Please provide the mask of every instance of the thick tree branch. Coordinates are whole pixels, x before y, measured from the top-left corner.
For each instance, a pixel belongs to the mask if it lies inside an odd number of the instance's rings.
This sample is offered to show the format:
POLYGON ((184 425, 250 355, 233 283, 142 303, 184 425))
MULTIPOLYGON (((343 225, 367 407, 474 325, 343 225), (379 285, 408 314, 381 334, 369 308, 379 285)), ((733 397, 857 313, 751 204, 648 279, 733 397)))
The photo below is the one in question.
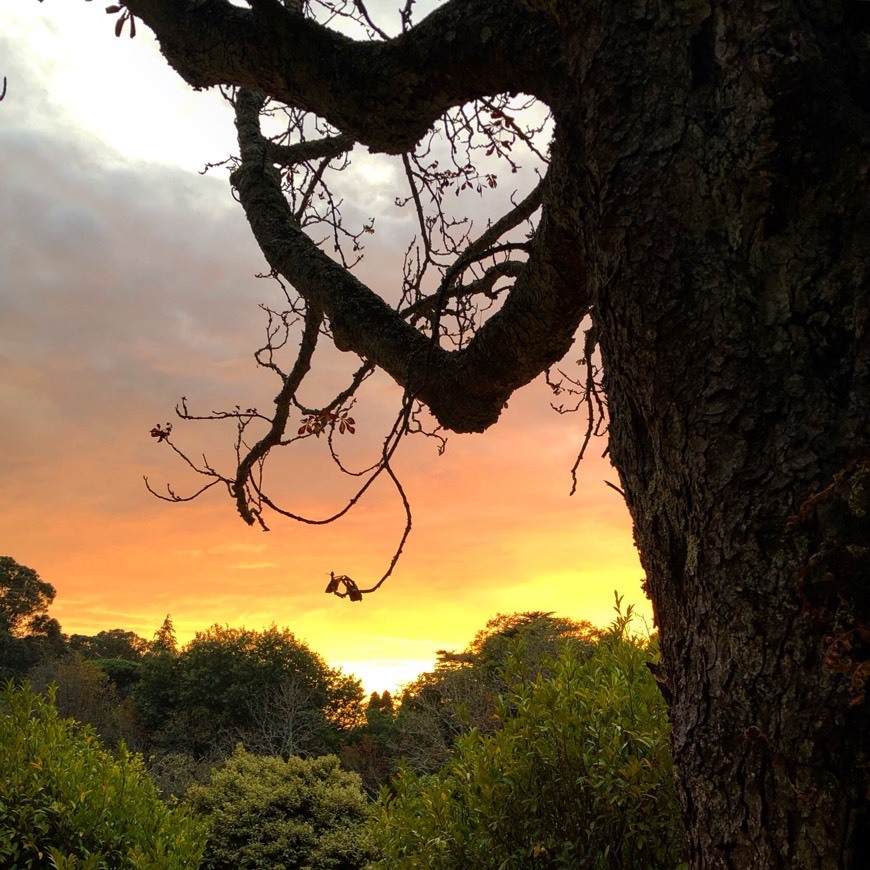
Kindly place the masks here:
POLYGON ((495 422, 512 391, 527 383, 563 356, 572 345, 575 329, 591 303, 576 243, 576 228, 549 220, 545 203, 540 226, 529 246, 529 257, 502 309, 494 314, 462 351, 446 351, 409 325, 374 292, 319 249, 301 230, 283 195, 277 171, 269 164, 267 143, 258 127, 261 96, 242 90, 235 103, 242 165, 231 175, 256 239, 271 267, 286 278, 311 305, 324 311, 331 323, 336 347, 353 351, 388 372, 410 394, 424 402, 443 426, 454 431, 482 431, 495 422))
POLYGON ((315 112, 346 134, 375 150, 398 154, 411 148, 446 109, 480 97, 508 91, 523 91, 548 100, 548 82, 557 80, 560 54, 552 21, 505 0, 450 0, 407 32, 385 42, 357 42, 286 9, 276 0, 260 0, 250 9, 239 8, 223 0, 126 0, 127 9, 154 30, 166 59, 189 84, 200 88, 220 84, 234 84, 261 91, 298 108, 315 112))

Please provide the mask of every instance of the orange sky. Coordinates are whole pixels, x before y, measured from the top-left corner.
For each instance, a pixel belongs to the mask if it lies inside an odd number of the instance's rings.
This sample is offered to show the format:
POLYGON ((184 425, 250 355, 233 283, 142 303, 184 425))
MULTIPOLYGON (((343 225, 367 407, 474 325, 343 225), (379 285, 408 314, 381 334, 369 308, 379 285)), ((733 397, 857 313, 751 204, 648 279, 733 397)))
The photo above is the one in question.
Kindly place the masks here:
MULTIPOLYGON (((388 487, 377 487, 346 520, 325 528, 300 527, 275 518, 270 534, 243 525, 226 495, 215 492, 191 505, 165 505, 146 494, 141 477, 182 487, 189 479, 169 451, 147 436, 152 425, 168 420, 181 394, 201 409, 268 402, 270 383, 250 358, 263 336, 258 301, 277 301, 274 286, 253 277, 264 265, 223 177, 197 175, 202 163, 224 156, 232 123, 211 95, 187 94, 142 33, 134 43, 116 40, 93 4, 28 4, 0 12, 0 57, 10 86, 0 109, 0 148, 6 168, 0 178, 0 397, 5 414, 0 443, 0 552, 34 568, 59 591, 52 612, 69 634, 123 627, 149 638, 169 612, 182 640, 215 622, 252 627, 287 626, 331 662, 361 676, 369 689, 391 688, 430 666, 436 649, 463 647, 494 614, 534 609, 601 623, 609 622, 615 588, 649 617, 626 510, 617 493, 602 482, 618 480, 595 443, 581 469, 579 492, 567 497, 583 420, 549 411, 547 390, 537 383, 513 398, 500 423, 483 436, 453 436, 443 457, 428 439, 407 440, 396 462, 414 509, 414 530, 395 574, 380 592, 357 605, 322 594, 331 569, 367 584, 381 575, 403 526, 400 504, 388 487)), ((365 154, 350 214, 386 204, 363 277, 373 284, 395 282, 402 221, 389 211, 391 172, 365 154)), ((277 461, 274 477, 289 507, 318 514, 336 506, 345 486, 309 448, 277 461)), ((351 452, 375 451, 397 392, 381 380, 354 413, 360 423, 351 452)), ((218 460, 233 434, 177 424, 177 439, 195 454, 205 446, 218 460)))

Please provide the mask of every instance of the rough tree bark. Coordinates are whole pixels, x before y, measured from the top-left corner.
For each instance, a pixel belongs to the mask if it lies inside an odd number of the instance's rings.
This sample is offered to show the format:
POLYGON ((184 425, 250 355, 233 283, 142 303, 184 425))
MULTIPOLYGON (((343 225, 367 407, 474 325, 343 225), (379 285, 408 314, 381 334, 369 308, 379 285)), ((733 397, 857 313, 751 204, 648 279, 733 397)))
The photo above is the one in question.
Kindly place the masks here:
POLYGON ((870 706, 864 693, 870 667, 870 344, 868 338, 870 247, 870 4, 858 2, 749 2, 605 0, 450 0, 409 32, 383 43, 354 43, 286 10, 277 0, 249 0, 250 10, 218 0, 126 0, 127 8, 155 30, 169 62, 195 87, 231 82, 318 113, 347 135, 375 150, 396 153, 414 144, 445 109, 468 100, 507 91, 526 91, 550 105, 556 123, 540 221, 527 261, 502 309, 462 351, 433 350, 430 342, 313 246, 269 204, 268 175, 249 160, 234 180, 267 259, 331 320, 338 345, 358 351, 424 400, 442 423, 456 431, 480 431, 495 422, 508 395, 565 354, 582 317, 591 313, 604 360, 612 458, 621 476, 661 637, 662 663, 657 677, 670 704, 675 762, 694 868, 825 868, 866 866, 870 852, 870 706))

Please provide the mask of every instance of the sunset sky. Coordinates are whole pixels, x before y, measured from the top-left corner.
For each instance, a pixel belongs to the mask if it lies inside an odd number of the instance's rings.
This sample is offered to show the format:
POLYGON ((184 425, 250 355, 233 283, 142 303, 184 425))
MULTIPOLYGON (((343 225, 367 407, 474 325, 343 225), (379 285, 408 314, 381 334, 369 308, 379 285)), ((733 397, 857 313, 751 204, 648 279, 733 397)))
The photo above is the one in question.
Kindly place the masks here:
MULTIPOLYGON (((327 660, 362 678, 368 690, 392 688, 431 666, 437 648, 461 648, 495 614, 539 609, 604 625, 611 619, 614 588, 649 618, 625 505, 604 480, 617 481, 598 440, 581 466, 578 493, 570 497, 570 471, 581 439, 583 419, 549 410, 550 392, 539 382, 513 397, 499 424, 483 435, 450 437, 443 457, 426 437, 407 440, 395 461, 414 509, 414 529, 399 566, 380 592, 357 604, 323 595, 330 571, 352 575, 364 586, 381 576, 403 528, 402 506, 388 486, 375 487, 348 518, 335 525, 312 529, 274 518, 269 533, 244 525, 225 492, 213 491, 192 504, 168 505, 147 494, 142 477, 186 491, 196 484, 172 452, 148 436, 152 425, 172 420, 175 402, 185 395, 195 410, 268 404, 277 387, 252 361, 266 322, 257 303, 280 304, 277 286, 254 276, 266 267, 222 172, 199 175, 204 163, 220 161, 234 150, 232 115, 217 93, 192 93, 162 60, 146 27, 133 39, 115 39, 103 4, 78 0, 5 0, 0 11, 0 75, 8 78, 7 96, 0 105, 0 392, 0 553, 31 567, 58 590, 52 612, 68 634, 121 627, 150 638, 169 612, 182 642, 211 624, 288 627, 327 660)), ((349 214, 378 216, 362 277, 378 289, 399 283, 405 219, 393 206, 395 176, 386 161, 362 153, 348 195, 349 214)), ((287 507, 320 517, 339 506, 348 486, 312 446, 277 458, 273 477, 287 507)), ((399 391, 383 378, 374 382, 357 411, 358 431, 345 445, 355 457, 375 456, 389 409, 397 406, 399 391)), ((191 453, 220 463, 232 445, 233 427, 176 422, 174 436, 191 453)))

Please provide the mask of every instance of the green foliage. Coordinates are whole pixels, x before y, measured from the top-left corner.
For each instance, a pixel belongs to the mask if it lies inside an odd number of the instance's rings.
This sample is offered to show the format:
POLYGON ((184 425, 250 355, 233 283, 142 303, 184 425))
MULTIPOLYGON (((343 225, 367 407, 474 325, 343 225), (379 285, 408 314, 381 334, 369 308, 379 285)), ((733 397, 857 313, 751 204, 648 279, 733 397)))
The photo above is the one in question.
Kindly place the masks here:
POLYGON ((183 799, 191 785, 202 785, 209 782, 213 768, 222 762, 224 758, 196 758, 189 753, 177 752, 158 752, 147 759, 146 763, 149 776, 163 798, 183 799))
POLYGON ((204 823, 185 808, 170 808, 162 803, 139 758, 121 747, 115 757, 101 746, 92 728, 61 718, 51 700, 37 694, 27 683, 17 688, 8 682, 0 694, 0 866, 24 870, 53 867, 63 870, 109 870, 135 868, 142 870, 179 870, 198 867, 205 837, 204 823))
POLYGON ((499 614, 488 621, 486 627, 478 632, 463 654, 485 671, 498 683, 502 678, 509 658, 514 669, 524 666, 526 675, 531 677, 539 673, 543 662, 555 655, 563 642, 568 642, 588 651, 601 632, 586 621, 578 621, 563 617, 556 617, 550 612, 533 611, 507 615, 499 614))
POLYGON ((505 672, 509 649, 514 674, 528 680, 541 673, 562 645, 568 644, 584 655, 590 652, 600 632, 588 623, 554 616, 546 612, 528 612, 508 615, 501 614, 490 620, 462 652, 440 650, 438 664, 433 672, 423 674, 403 691, 400 710, 394 721, 394 750, 417 774, 435 772, 451 757, 456 738, 474 729, 483 733, 492 733, 500 727, 497 715, 497 698, 506 691, 505 672))
POLYGON ((0 628, 0 680, 21 678, 32 668, 48 657, 44 654, 43 645, 29 636, 22 638, 17 637, 0 628))
POLYGON ((343 768, 359 773, 366 792, 373 796, 377 795, 379 788, 387 782, 394 770, 392 747, 395 743, 395 710, 392 697, 389 691, 385 691, 381 694, 375 692, 371 695, 365 713, 365 724, 359 727, 340 750, 340 757, 343 768))
POLYGON ((528 679, 522 658, 507 661, 506 678, 511 687, 499 704, 498 715, 503 727, 490 735, 475 730, 459 738, 454 755, 437 774, 421 777, 406 769, 395 780, 392 793, 383 789, 372 835, 379 859, 374 866, 386 870, 426 867, 432 870, 453 870, 458 867, 491 868, 672 868, 681 862, 683 836, 673 784, 665 705, 646 665, 654 655, 653 647, 627 634, 630 613, 620 617, 587 655, 575 646, 566 646, 547 672, 528 679))
POLYGON ((44 691, 54 685, 53 701, 60 715, 92 726, 103 743, 112 747, 123 740, 127 745, 136 747, 141 738, 138 717, 131 703, 122 701, 113 683, 105 671, 93 663, 85 662, 79 655, 69 655, 44 662, 29 671, 27 676, 32 687, 38 691, 44 691))
POLYGON ((120 697, 128 697, 131 689, 139 679, 141 675, 141 662, 122 658, 96 658, 88 660, 88 663, 98 668, 105 673, 114 686, 120 697))
POLYGON ((253 756, 239 746, 223 767, 214 771, 210 785, 190 787, 186 800, 197 811, 208 815, 209 835, 202 866, 206 870, 295 870, 352 870, 365 866, 369 856, 365 844, 365 824, 370 811, 356 774, 341 771, 337 757, 327 756, 311 759, 253 756))

